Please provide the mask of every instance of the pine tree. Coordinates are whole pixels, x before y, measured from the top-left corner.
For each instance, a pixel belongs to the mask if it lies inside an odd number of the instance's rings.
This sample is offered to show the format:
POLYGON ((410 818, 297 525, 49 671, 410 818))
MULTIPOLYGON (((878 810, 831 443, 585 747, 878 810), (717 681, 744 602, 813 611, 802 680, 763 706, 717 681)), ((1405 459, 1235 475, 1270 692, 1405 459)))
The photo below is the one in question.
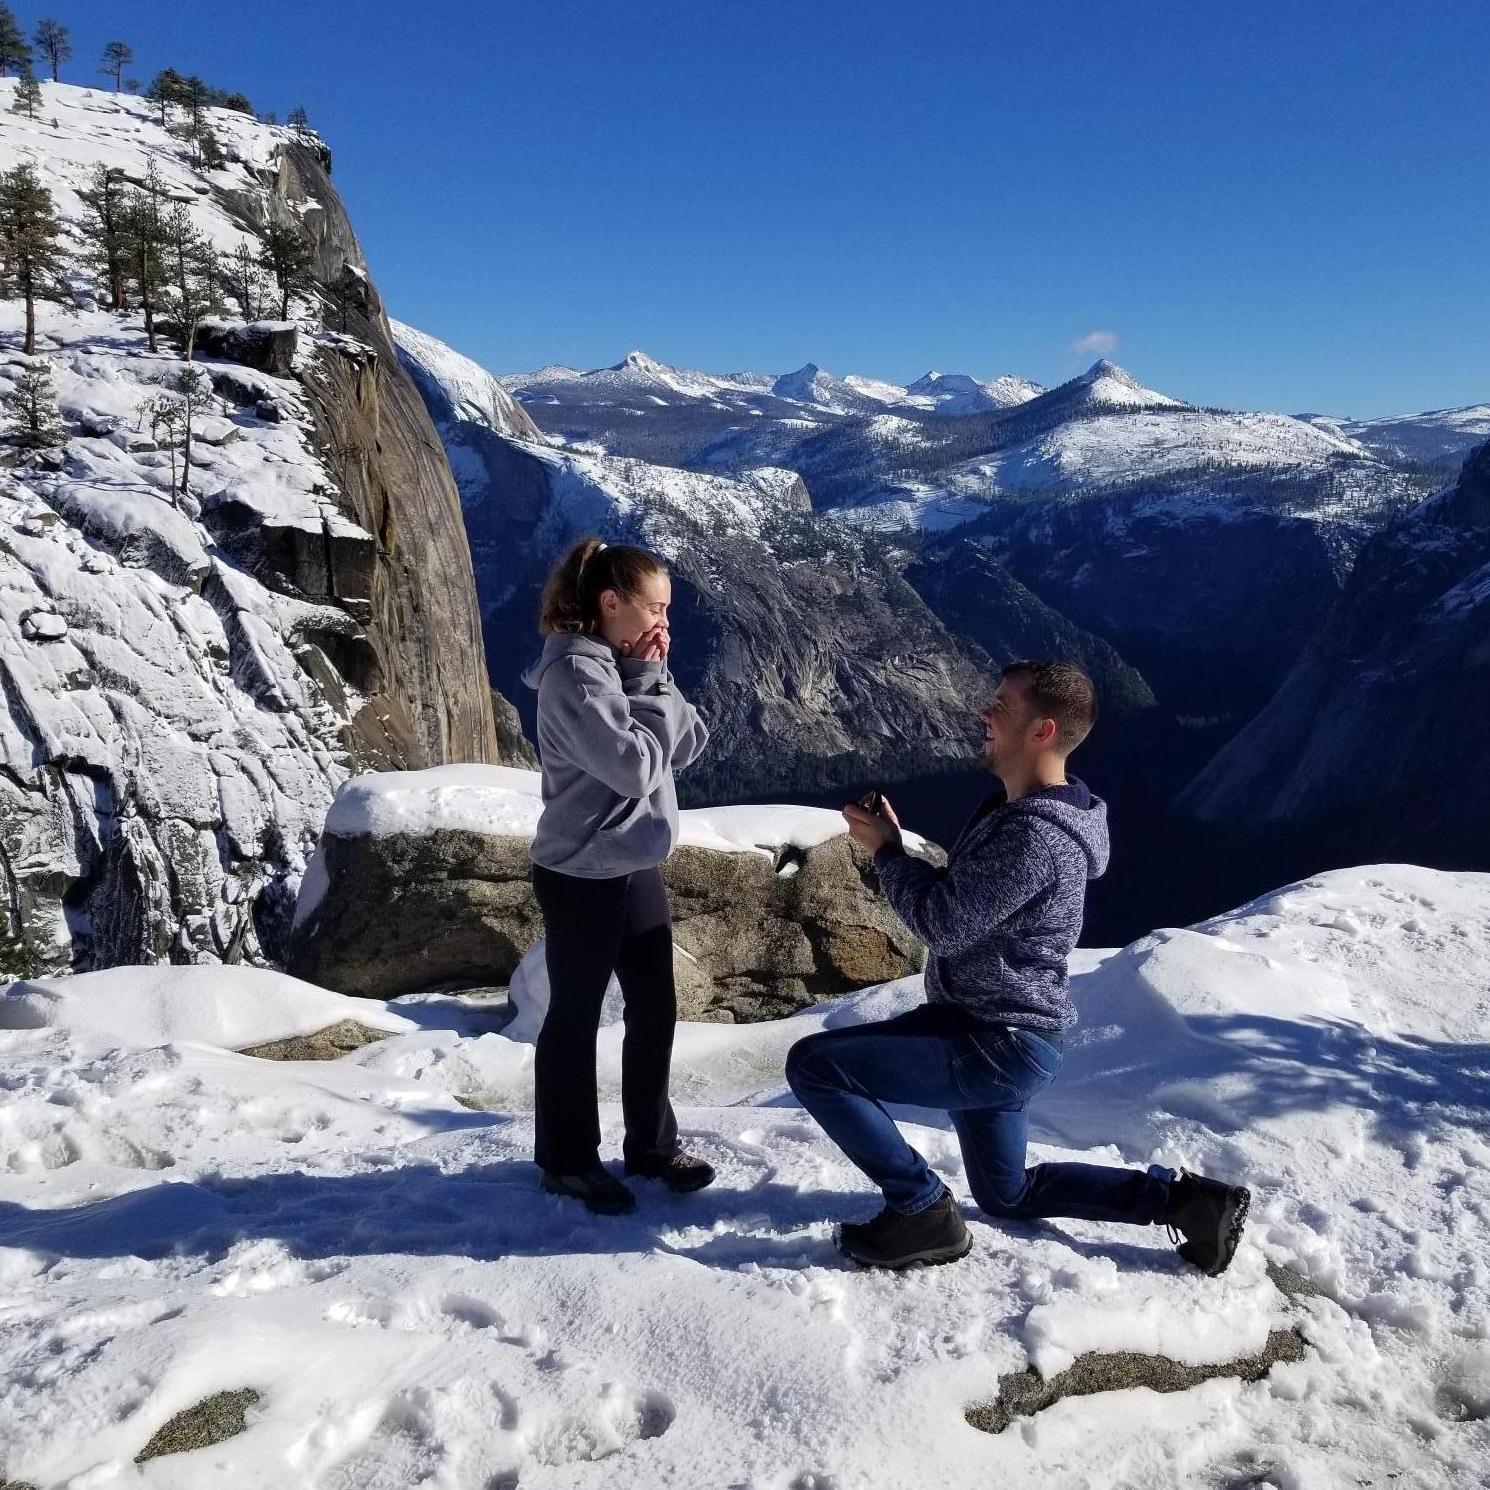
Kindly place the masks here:
POLYGON ((240 242, 230 258, 227 273, 232 293, 239 302, 245 321, 254 321, 261 318, 268 287, 266 276, 249 241, 245 239, 240 242))
POLYGON ((71 59, 73 54, 68 28, 55 19, 44 18, 38 24, 34 37, 36 45, 51 66, 53 82, 60 81, 60 63, 71 59))
POLYGON ((200 130, 203 124, 203 110, 208 105, 212 91, 200 77, 192 75, 182 80, 180 92, 180 101, 188 112, 190 130, 195 133, 200 130))
POLYGON ((103 66, 99 69, 102 75, 114 77, 115 83, 115 92, 120 92, 123 86, 123 76, 125 69, 134 62, 134 54, 132 49, 126 42, 116 40, 106 43, 103 55, 103 66))
POLYGON ((223 168, 227 162, 218 137, 209 124, 204 123, 200 130, 195 133, 193 138, 196 149, 196 164, 203 170, 218 170, 223 168))
POLYGON ((178 491, 185 495, 189 490, 189 482, 192 440, 196 421, 209 405, 214 392, 211 379, 200 367, 188 366, 162 379, 164 389, 179 400, 183 417, 182 430, 182 462, 178 491))
POLYGON ((78 193, 89 212, 86 226, 89 242, 108 289, 110 308, 115 311, 127 310, 127 288, 126 263, 128 252, 125 193, 118 172, 100 164, 95 167, 88 187, 78 193))
POLYGON ((65 445, 67 433, 62 423, 50 365, 45 360, 37 359, 25 368, 16 382, 1 400, 9 416, 7 434, 12 444, 23 449, 52 449, 65 445))
POLYGON ((176 505, 175 495, 178 482, 177 454, 186 420, 186 410, 181 400, 172 393, 162 392, 151 397, 141 406, 141 427, 148 423, 152 440, 170 454, 170 486, 172 506, 176 505))
POLYGON ((167 67, 157 74, 145 92, 145 97, 159 108, 160 123, 164 128, 169 122, 169 110, 171 106, 182 103, 185 84, 185 79, 173 69, 167 67))
POLYGON ((0 2, 0 76, 6 76, 12 68, 18 69, 24 63, 32 62, 32 52, 10 6, 0 2))
POLYGON ((288 320, 291 295, 309 289, 313 284, 311 244, 302 230, 297 224, 272 221, 265 230, 260 255, 260 264, 273 275, 281 297, 280 319, 288 320))
POLYGON ((60 225, 55 215, 51 192, 41 184, 33 164, 23 163, 0 175, 0 294, 24 298, 26 313, 24 351, 29 356, 35 354, 35 305, 39 298, 72 307, 72 294, 61 276, 60 225))
POLYGON ((218 286, 219 270, 216 252, 192 222, 189 207, 184 203, 175 203, 167 219, 167 257, 174 295, 173 312, 180 325, 185 358, 192 362, 198 328, 202 320, 223 308, 218 286))
POLYGON ((123 220, 125 231, 127 277, 136 290, 144 317, 148 347, 153 352, 157 350, 154 318, 169 282, 165 259, 168 242, 164 205, 165 187, 153 158, 149 163, 143 188, 130 193, 126 201, 123 220))
POLYGON ((303 106, 297 106, 288 116, 287 122, 291 127, 302 130, 310 129, 310 124, 307 112, 303 106))
POLYGON ((29 59, 21 63, 19 75, 15 89, 11 109, 12 113, 23 114, 34 120, 38 109, 43 101, 40 87, 29 59))

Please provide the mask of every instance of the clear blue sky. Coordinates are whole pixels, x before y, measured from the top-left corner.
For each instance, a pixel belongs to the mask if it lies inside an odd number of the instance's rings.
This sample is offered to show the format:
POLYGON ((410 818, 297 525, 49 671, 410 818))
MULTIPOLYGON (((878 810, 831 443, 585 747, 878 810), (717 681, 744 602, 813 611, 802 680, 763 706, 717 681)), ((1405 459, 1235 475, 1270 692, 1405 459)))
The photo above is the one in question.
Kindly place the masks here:
POLYGON ((805 362, 904 381, 930 368, 1062 380, 1104 348, 1148 383, 1200 403, 1364 415, 1490 401, 1490 21, 1484 0, 1146 0, 1023 0, 1023 4, 858 0, 524 0, 329 3, 58 0, 15 7, 25 27, 52 13, 73 27, 78 82, 110 36, 131 41, 142 80, 169 63, 284 112, 302 102, 335 151, 335 175, 390 309, 498 370, 617 361, 633 345, 680 365, 783 371, 805 362))

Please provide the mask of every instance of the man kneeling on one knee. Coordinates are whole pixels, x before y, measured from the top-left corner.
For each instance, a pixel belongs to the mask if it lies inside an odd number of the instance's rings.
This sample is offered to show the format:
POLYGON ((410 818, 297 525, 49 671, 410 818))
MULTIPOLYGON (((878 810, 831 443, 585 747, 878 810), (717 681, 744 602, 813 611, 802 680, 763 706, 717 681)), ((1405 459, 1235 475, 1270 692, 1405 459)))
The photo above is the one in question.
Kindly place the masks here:
POLYGON ((841 1227, 841 1248, 860 1264, 892 1268, 957 1260, 972 1242, 950 1191, 895 1126, 885 1102, 947 1110, 957 1131, 973 1200, 990 1216, 1021 1220, 1058 1217, 1168 1225, 1183 1257, 1212 1275, 1225 1270, 1236 1248, 1250 1198, 1247 1189, 1155 1165, 1144 1171, 1076 1163, 1025 1164, 1029 1102, 1057 1076, 1065 1031, 1076 1021, 1067 988, 1067 960, 1081 930, 1086 882, 1104 873, 1109 855, 1106 804, 1066 770, 1066 761, 1096 720, 1096 690, 1083 670, 1062 662, 1020 662, 1006 667, 996 693, 982 712, 985 763, 1002 784, 971 814, 941 870, 904 850, 895 810, 878 792, 843 810, 853 839, 873 854, 883 891, 896 914, 927 947, 926 1003, 890 1020, 815 1033, 793 1045, 785 1071, 793 1093, 843 1151, 884 1192, 885 1207, 874 1219, 841 1227))

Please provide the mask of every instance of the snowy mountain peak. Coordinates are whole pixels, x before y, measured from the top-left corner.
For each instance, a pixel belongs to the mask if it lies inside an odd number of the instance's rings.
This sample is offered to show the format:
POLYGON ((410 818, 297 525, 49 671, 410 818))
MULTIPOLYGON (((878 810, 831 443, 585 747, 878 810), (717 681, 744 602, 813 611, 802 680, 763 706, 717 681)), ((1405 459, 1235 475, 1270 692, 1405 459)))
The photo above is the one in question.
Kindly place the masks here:
POLYGON ((1095 382, 1099 380, 1108 379, 1132 389, 1140 389, 1142 385, 1125 368, 1106 358, 1095 361, 1083 376, 1086 381, 1095 382))
POLYGON ((664 376, 673 370, 659 362, 641 349, 633 349, 627 353, 620 363, 613 365, 610 370, 619 372, 628 370, 664 376))
POLYGON ((1091 405, 1120 408, 1145 406, 1188 407, 1184 402, 1146 387, 1124 368, 1107 359, 1099 359, 1084 373, 1075 378, 1066 386, 1079 402, 1091 405))

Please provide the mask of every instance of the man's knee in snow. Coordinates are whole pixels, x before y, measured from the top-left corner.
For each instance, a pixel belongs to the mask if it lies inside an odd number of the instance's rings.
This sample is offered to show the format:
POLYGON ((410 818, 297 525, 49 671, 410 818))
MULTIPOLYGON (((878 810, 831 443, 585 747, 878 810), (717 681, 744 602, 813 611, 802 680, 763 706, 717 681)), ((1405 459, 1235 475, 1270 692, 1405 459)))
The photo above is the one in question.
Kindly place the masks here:
POLYGON ((998 1219, 1022 1219, 1030 1188, 1029 1172, 1025 1171, 1016 1182, 997 1187, 985 1177, 969 1175, 970 1188, 974 1201, 983 1212, 998 1219))

